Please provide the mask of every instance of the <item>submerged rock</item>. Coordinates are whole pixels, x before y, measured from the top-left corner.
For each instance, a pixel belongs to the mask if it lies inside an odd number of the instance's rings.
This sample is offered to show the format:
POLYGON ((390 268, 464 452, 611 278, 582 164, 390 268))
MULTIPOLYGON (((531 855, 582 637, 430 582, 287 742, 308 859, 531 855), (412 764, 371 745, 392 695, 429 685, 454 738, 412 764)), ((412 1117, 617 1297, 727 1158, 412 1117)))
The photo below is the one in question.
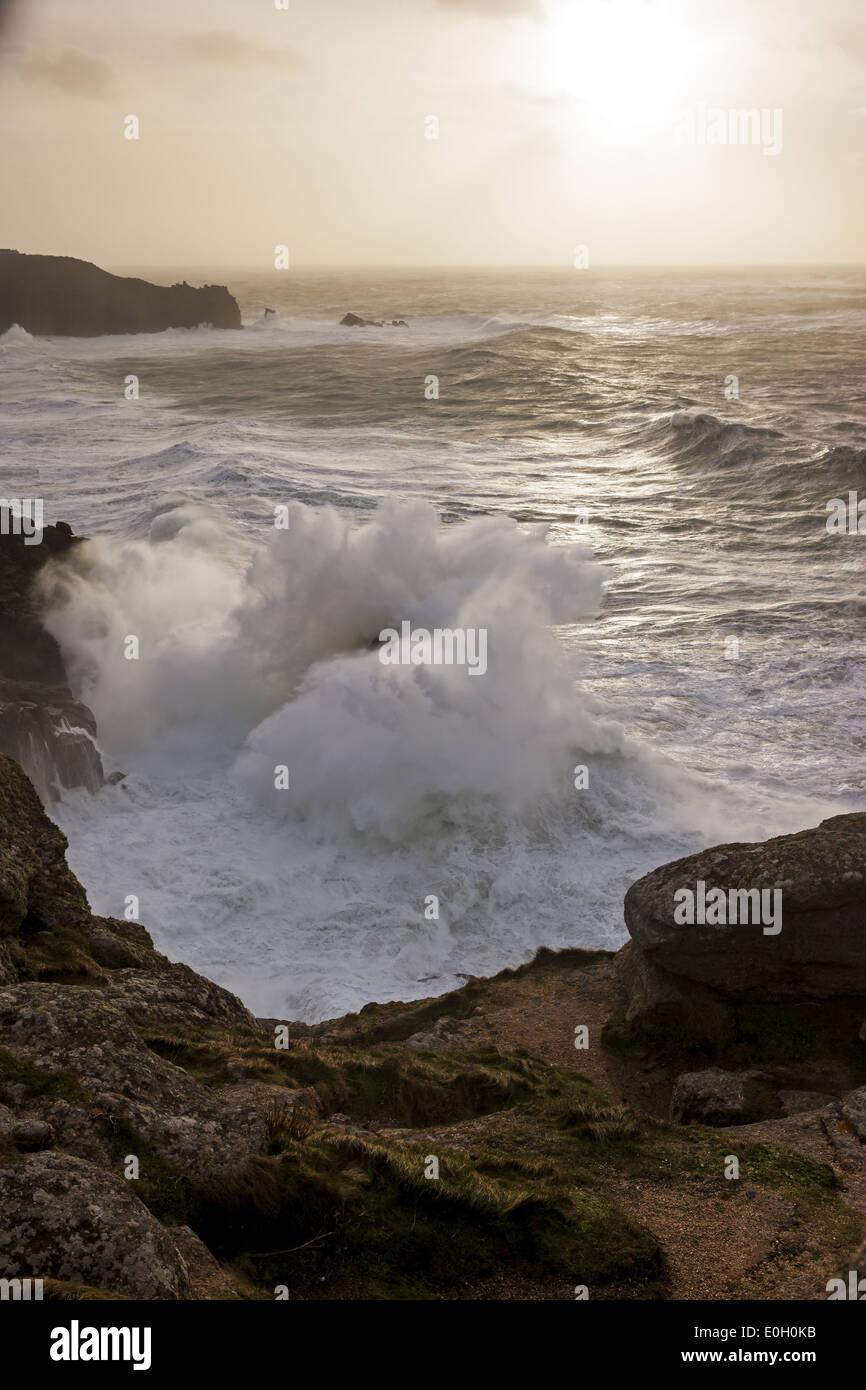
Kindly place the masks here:
POLYGON ((69 257, 25 254, 10 249, 0 251, 0 334, 16 324, 35 335, 96 336, 111 334, 156 333, 171 328, 190 328, 208 324, 217 328, 240 329, 242 325, 238 304, 225 286, 208 285, 197 289, 185 283, 168 286, 155 285, 141 279, 114 275, 88 262, 69 257))

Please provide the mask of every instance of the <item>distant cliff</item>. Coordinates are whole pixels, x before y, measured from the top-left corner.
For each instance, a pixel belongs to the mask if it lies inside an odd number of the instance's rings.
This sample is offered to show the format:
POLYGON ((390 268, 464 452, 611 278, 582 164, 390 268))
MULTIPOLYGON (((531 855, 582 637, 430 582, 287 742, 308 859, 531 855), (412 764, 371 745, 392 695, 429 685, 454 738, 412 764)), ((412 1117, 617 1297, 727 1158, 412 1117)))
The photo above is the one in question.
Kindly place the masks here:
POLYGON ((113 275, 90 263, 68 257, 23 254, 13 250, 1 250, 0 255, 0 334, 16 323, 34 335, 91 336, 145 332, 159 332, 172 327, 193 327, 204 324, 231 329, 242 328, 238 303, 224 286, 191 287, 185 283, 169 287, 156 285, 140 279, 113 275))

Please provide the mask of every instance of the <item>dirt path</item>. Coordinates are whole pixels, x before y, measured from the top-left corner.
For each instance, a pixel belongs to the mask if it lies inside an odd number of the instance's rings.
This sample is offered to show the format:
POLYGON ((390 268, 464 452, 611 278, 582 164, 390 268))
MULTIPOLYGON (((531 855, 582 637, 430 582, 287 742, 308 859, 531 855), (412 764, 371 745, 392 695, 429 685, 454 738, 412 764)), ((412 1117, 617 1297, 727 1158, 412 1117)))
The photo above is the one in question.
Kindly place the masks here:
MULTIPOLYGON (((663 1250, 669 1296, 675 1299, 744 1299, 756 1297, 799 1300, 825 1297, 826 1280, 838 1271, 830 1267, 820 1224, 789 1200, 747 1181, 726 1181, 721 1173, 715 1181, 665 1175, 653 1180, 612 1177, 601 1182, 606 1196, 654 1233, 663 1250)), ((556 973, 528 973, 501 987, 462 1031, 461 1046, 491 1042, 501 1050, 523 1048, 533 1056, 581 1072, 611 1098, 658 1117, 667 1115, 671 1076, 656 1065, 627 1064, 601 1047, 602 1028, 618 1002, 611 963, 556 973), (589 1047, 575 1048, 575 1027, 587 1026, 589 1047)), ((817 1112, 723 1130, 735 1156, 738 1145, 758 1143, 799 1153, 817 1162, 830 1165, 842 1185, 842 1201, 866 1218, 866 1153, 851 1132, 817 1112)), ((464 1146, 490 1122, 490 1117, 434 1135, 437 1141, 464 1146)))

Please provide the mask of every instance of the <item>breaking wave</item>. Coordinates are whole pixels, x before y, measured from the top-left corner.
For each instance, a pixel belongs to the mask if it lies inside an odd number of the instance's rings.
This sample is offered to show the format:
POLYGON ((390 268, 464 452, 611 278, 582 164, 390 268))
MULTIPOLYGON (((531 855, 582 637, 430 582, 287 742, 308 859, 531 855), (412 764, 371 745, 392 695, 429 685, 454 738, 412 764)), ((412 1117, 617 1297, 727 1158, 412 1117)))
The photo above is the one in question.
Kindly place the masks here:
MULTIPOLYGON (((596 702, 575 688, 580 656, 567 658, 551 627, 588 622, 601 602, 603 569, 581 545, 551 545, 544 525, 522 529, 505 516, 442 526, 433 506, 388 502, 363 525, 330 508, 291 507, 288 531, 272 531, 268 542, 233 529, 224 514, 199 506, 171 507, 153 517, 149 537, 133 540, 96 539, 81 547, 76 571, 45 575, 49 627, 60 642, 76 690, 96 713, 103 754, 126 775, 94 799, 71 798, 61 814, 75 828, 72 862, 98 890, 97 909, 118 914, 128 891, 141 895, 142 915, 159 939, 264 1012, 315 1018, 378 998, 404 997, 456 983, 460 972, 516 963, 537 945, 615 941, 621 930, 621 897, 630 876, 694 839, 704 790, 679 769, 632 743, 596 702), (416 627, 487 628, 487 672, 476 678, 459 666, 383 666, 378 657, 378 633, 407 619, 416 627), (420 921, 426 892, 441 896, 442 915, 433 926, 420 921), (592 798, 574 789, 577 764, 590 767, 592 798), (612 874, 604 850, 619 845, 621 870, 612 874), (289 788, 276 790, 274 773, 288 766, 289 788), (138 660, 123 654, 132 635, 138 639, 138 660)), ((715 812, 706 834, 719 834, 721 813, 715 812)))

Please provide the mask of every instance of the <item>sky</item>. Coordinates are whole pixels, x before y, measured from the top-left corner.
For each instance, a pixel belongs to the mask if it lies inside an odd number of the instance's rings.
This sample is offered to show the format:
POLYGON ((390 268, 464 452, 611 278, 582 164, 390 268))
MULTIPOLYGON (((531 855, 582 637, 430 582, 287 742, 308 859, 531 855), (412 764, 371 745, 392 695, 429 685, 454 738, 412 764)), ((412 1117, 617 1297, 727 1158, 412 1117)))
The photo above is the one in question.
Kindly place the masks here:
POLYGON ((8 0, 0 33, 0 245, 33 252, 73 255, 107 266, 223 266, 273 269, 276 246, 288 246, 289 266, 463 266, 680 265, 854 264, 866 260, 866 0, 286 0, 198 0, 8 0))

